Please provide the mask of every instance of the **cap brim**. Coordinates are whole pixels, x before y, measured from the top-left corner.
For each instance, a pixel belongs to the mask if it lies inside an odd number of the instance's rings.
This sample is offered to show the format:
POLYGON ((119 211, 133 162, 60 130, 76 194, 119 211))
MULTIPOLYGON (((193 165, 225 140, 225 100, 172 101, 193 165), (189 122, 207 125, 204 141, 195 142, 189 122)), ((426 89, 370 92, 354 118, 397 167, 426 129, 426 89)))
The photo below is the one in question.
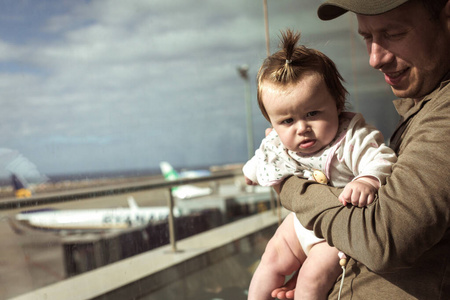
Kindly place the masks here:
POLYGON ((325 20, 330 20, 338 17, 342 15, 348 11, 351 11, 357 14, 368 15, 376 15, 384 13, 396 8, 409 0, 343 0, 329 0, 319 6, 317 13, 320 19, 325 20))
POLYGON ((334 19, 344 14, 349 10, 338 6, 326 4, 322 4, 318 9, 317 13, 320 19, 325 21, 334 19))

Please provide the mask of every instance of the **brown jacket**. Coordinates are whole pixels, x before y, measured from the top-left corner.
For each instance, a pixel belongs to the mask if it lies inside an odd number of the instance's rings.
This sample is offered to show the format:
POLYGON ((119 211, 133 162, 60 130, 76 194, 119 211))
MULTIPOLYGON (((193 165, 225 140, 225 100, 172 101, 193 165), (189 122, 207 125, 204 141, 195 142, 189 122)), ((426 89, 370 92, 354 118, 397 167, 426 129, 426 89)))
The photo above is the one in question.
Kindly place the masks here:
MULTIPOLYGON (((391 140, 391 146, 398 154, 398 161, 393 167, 393 171, 385 186, 381 187, 377 199, 366 208, 344 207, 336 199, 342 189, 324 186, 307 180, 292 177, 285 181, 280 195, 282 203, 288 209, 296 212, 301 223, 306 227, 314 230, 318 237, 323 237, 331 244, 350 256, 341 299, 450 299, 450 186, 447 181, 450 177, 450 72, 439 87, 416 105, 411 99, 400 99, 393 102, 402 119, 391 140)), ((339 278, 328 299, 336 299, 340 283, 339 278)))

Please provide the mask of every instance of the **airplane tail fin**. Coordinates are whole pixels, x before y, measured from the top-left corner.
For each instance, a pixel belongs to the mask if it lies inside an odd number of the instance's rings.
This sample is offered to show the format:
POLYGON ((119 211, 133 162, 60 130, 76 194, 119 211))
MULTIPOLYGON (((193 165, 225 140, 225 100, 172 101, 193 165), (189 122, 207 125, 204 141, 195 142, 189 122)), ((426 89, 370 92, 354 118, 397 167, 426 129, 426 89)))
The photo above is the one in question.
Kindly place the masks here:
POLYGON ((11 177, 12 183, 14 189, 14 193, 16 198, 27 198, 32 196, 32 192, 31 191, 28 187, 28 185, 25 180, 25 179, 20 177, 13 173, 11 177))
POLYGON ((168 162, 164 161, 163 161, 161 162, 160 163, 160 168, 163 175, 166 180, 172 180, 179 179, 180 177, 179 175, 168 162))
POLYGON ((130 195, 127 199, 129 207, 131 208, 129 209, 136 210, 139 208, 139 207, 136 202, 134 198, 131 196, 130 195))
MULTIPOLYGON (((173 187, 171 189, 173 196, 178 197, 176 198, 184 199, 202 196, 208 195, 212 192, 211 188, 201 188, 196 186, 190 185, 183 185, 179 186, 173 187)), ((168 162, 162 161, 160 164, 161 171, 165 179, 169 181, 174 180, 181 178, 186 178, 184 174, 180 176, 173 168, 168 162)), ((197 178, 198 176, 192 176, 197 178)))

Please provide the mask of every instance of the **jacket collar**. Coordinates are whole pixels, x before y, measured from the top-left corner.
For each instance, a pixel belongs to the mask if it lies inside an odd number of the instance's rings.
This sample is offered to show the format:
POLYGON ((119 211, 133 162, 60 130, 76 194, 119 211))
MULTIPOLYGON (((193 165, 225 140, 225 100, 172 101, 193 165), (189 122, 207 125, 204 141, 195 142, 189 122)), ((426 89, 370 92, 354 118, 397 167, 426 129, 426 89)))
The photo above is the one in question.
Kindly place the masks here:
POLYGON ((412 98, 398 99, 393 101, 395 107, 400 117, 397 127, 391 137, 390 142, 390 146, 394 151, 398 152, 398 148, 400 144, 402 135, 406 127, 405 125, 408 120, 417 113, 438 93, 450 82, 450 70, 444 77, 439 86, 429 94, 424 97, 417 104, 412 98))
POLYGON ((424 105, 430 100, 443 88, 450 82, 450 70, 444 77, 440 84, 438 88, 434 89, 431 93, 425 96, 416 104, 414 100, 410 98, 398 99, 393 101, 395 107, 398 113, 401 117, 401 123, 416 113, 421 110, 424 105))

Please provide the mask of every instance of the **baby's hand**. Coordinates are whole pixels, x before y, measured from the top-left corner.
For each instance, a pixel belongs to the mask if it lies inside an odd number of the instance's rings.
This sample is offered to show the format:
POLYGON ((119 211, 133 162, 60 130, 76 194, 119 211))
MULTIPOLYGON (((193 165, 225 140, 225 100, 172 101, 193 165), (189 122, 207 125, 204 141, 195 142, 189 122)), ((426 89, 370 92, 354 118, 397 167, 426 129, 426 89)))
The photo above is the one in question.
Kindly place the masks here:
POLYGON ((339 201, 344 205, 350 203, 355 206, 362 207, 372 203, 378 190, 380 186, 379 182, 376 178, 367 176, 365 177, 361 177, 354 181, 347 184, 342 192, 339 197, 339 201))
POLYGON ((254 182, 248 178, 244 176, 245 177, 245 181, 247 185, 258 185, 258 183, 254 182))

